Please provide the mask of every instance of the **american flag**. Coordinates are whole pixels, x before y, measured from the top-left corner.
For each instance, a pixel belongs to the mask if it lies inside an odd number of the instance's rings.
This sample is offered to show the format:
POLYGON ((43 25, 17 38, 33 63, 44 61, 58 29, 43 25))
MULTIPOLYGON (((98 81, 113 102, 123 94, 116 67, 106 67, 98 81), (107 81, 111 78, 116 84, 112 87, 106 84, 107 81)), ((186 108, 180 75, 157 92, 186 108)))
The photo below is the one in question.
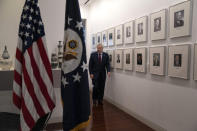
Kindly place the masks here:
POLYGON ((54 109, 55 105, 55 97, 53 89, 53 83, 52 72, 49 61, 47 51, 45 36, 44 27, 40 14, 40 10, 38 4, 38 0, 26 0, 23 10, 19 27, 18 42, 16 52, 15 68, 14 72, 13 93, 13 103, 19 108, 20 112, 20 130, 23 131, 31 130, 35 125, 38 119, 49 113, 54 109))

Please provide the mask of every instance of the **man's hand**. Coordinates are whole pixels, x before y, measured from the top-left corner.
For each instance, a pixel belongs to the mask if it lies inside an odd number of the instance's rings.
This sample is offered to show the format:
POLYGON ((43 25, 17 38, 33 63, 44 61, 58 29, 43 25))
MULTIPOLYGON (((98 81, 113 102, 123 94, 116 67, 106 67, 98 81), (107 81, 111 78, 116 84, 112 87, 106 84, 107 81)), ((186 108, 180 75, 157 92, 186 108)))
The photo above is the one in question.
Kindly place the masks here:
POLYGON ((93 79, 94 77, 94 75, 92 74, 90 74, 90 78, 93 79))
POLYGON ((107 73, 108 77, 110 77, 110 72, 107 73))

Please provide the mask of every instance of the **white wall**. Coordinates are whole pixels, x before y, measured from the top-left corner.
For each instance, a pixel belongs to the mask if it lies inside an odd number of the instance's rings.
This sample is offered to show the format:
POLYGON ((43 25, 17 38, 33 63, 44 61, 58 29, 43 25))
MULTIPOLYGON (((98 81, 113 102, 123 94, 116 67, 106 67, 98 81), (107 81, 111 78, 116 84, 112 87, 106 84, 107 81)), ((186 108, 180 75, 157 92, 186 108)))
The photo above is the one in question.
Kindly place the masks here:
MULTIPOLYGON (((2 54, 4 49, 4 46, 7 45, 8 47, 8 51, 12 57, 13 59, 15 55, 15 54, 18 37, 18 31, 21 13, 22 13, 22 9, 25 2, 25 0, 0 0, 0 54, 2 54)), ((60 0, 56 1, 52 0, 48 0, 42 1, 44 0, 39 0, 39 3, 41 12, 41 16, 44 23, 46 40, 47 40, 47 44, 48 50, 50 55, 52 51, 56 48, 59 40, 63 41, 64 31, 65 10, 65 6, 66 2, 65 0, 60 0)))
MULTIPOLYGON (((148 71, 146 74, 113 69, 112 76, 107 81, 105 93, 105 98, 116 105, 124 110, 129 113, 148 124, 157 130, 180 131, 197 131, 197 112, 196 114, 197 106, 196 102, 197 96, 197 83, 193 79, 193 44, 197 39, 197 17, 196 13, 194 13, 193 18, 192 33, 192 37, 187 37, 172 39, 168 39, 160 41, 151 42, 149 34, 148 37, 148 42, 143 43, 139 44, 127 45, 128 46, 123 45, 123 48, 132 47, 159 45, 184 44, 186 43, 191 44, 191 55, 190 76, 190 80, 186 80, 175 78, 171 78, 167 76, 159 76, 151 75, 148 71)), ((88 31, 87 29, 88 37, 88 52, 91 53, 91 34, 99 32, 124 23, 131 20, 135 20, 135 19, 145 15, 149 16, 149 14, 169 7, 170 6, 183 1, 184 0, 95 0, 87 7, 88 11, 88 19, 87 23, 88 31)), ((197 12, 197 0, 193 0, 193 12, 195 12, 197 12)), ((106 49, 122 48, 122 46, 116 46, 106 49)), ((149 23, 149 31, 150 33, 150 21, 149 23)), ((167 63, 166 65, 166 75, 167 73, 167 63)))

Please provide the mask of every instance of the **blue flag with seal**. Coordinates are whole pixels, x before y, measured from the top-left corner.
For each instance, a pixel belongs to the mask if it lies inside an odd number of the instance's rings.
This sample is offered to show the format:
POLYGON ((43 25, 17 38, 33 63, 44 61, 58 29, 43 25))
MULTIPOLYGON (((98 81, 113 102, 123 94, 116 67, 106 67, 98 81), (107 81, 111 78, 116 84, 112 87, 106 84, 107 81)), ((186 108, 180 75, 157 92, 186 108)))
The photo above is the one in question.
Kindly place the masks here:
POLYGON ((78 130, 88 125, 90 117, 90 99, 89 92, 88 73, 85 41, 83 33, 83 28, 80 11, 78 0, 67 0, 66 3, 65 25, 64 44, 63 60, 62 64, 61 77, 61 93, 63 105, 63 127, 64 131, 74 130, 78 130))

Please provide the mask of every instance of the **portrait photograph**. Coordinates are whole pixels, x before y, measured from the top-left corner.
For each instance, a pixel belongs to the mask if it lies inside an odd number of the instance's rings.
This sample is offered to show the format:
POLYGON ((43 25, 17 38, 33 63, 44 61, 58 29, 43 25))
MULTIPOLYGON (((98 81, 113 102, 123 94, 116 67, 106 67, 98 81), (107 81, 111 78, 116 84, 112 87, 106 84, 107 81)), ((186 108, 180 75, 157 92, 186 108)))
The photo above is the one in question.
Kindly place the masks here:
POLYGON ((101 42, 101 33, 97 33, 97 44, 100 44, 101 42))
POLYGON ((118 49, 116 50, 115 51, 115 68, 120 69, 122 69, 123 65, 123 57, 122 59, 123 55, 122 52, 123 54, 123 50, 122 49, 118 49))
POLYGON ((126 64, 130 64, 130 53, 129 53, 127 54, 126 55, 126 64))
POLYGON ((111 64, 112 60, 112 54, 109 54, 109 61, 111 64))
POLYGON ((154 19, 154 32, 157 32, 161 30, 161 17, 157 17, 159 18, 154 19))
POLYGON ((182 54, 174 54, 174 67, 181 67, 182 61, 182 54))
POLYGON ((107 31, 103 31, 102 34, 102 43, 104 47, 107 47, 108 46, 107 39, 107 31))
POLYGON ((148 30, 147 24, 147 20, 148 20, 147 16, 142 17, 135 20, 135 39, 137 43, 139 42, 143 42, 147 41, 147 28, 148 30))
POLYGON ((120 63, 120 54, 117 54, 117 58, 116 62, 119 63, 120 63))
POLYGON ((109 33, 109 40, 112 40, 113 38, 113 34, 111 33, 109 33))
POLYGON ((157 40, 167 39, 166 38, 166 9, 163 9, 163 10, 156 12, 155 12, 150 15, 151 33, 151 39, 152 41, 157 40))
POLYGON ((189 49, 190 45, 172 45, 168 47, 170 49, 168 49, 169 54, 168 65, 168 75, 172 77, 182 78, 184 79, 188 79, 189 77, 189 59, 188 61, 189 55, 189 49))
POLYGON ((138 72, 146 72, 146 48, 135 48, 134 53, 135 67, 135 71, 138 72))
POLYGON ((131 37, 131 28, 132 27, 128 26, 126 28, 126 35, 127 39, 129 37, 131 37))
POLYGON ((150 47, 149 50, 149 57, 150 69, 150 73, 156 75, 164 75, 165 59, 165 46, 158 46, 154 47, 150 47))
POLYGON ((124 70, 132 70, 133 66, 133 48, 128 48, 130 49, 124 49, 124 70))
POLYGON ((92 49, 96 48, 96 35, 94 33, 92 36, 92 49))
POLYGON ((108 46, 114 46, 114 30, 115 32, 114 28, 112 28, 108 30, 108 46))
POLYGON ((160 66, 160 53, 153 53, 153 66, 160 66))
POLYGON ((143 35, 143 23, 139 23, 138 26, 138 35, 143 35))
POLYGON ((137 53, 137 65, 142 65, 142 54, 141 53, 137 53))
POLYGON ((185 36, 190 36, 191 34, 191 25, 192 27, 191 16, 192 7, 191 3, 193 3, 189 0, 190 1, 185 1, 181 3, 179 3, 170 7, 169 9, 170 17, 170 33, 169 31, 170 38, 180 37, 185 36))
POLYGON ((179 27, 184 26, 184 10, 180 10, 182 11, 178 11, 174 13, 174 28, 178 28, 179 27))
POLYGON ((116 30, 115 33, 116 31, 116 35, 115 44, 118 45, 122 45, 123 43, 123 36, 122 38, 123 34, 123 25, 120 25, 116 27, 115 30, 116 30))
POLYGON ((124 26, 124 36, 123 34, 124 38, 124 43, 126 44, 130 44, 134 43, 134 30, 133 32, 134 28, 133 30, 134 26, 134 22, 132 21, 125 23, 124 26))
POLYGON ((121 35, 120 34, 120 30, 117 30, 117 39, 120 39, 121 35))
POLYGON ((111 68, 114 68, 114 50, 107 50, 108 56, 109 54, 109 59, 111 68))
POLYGON ((197 43, 195 44, 194 45, 194 80, 197 80, 197 43))

